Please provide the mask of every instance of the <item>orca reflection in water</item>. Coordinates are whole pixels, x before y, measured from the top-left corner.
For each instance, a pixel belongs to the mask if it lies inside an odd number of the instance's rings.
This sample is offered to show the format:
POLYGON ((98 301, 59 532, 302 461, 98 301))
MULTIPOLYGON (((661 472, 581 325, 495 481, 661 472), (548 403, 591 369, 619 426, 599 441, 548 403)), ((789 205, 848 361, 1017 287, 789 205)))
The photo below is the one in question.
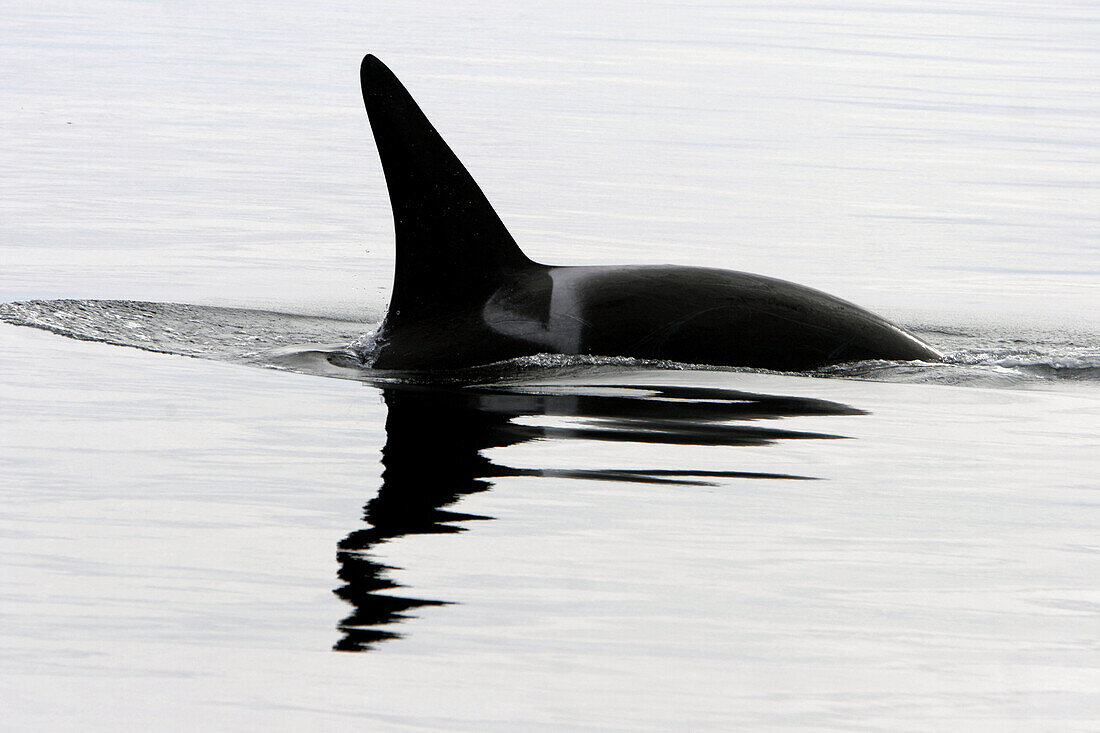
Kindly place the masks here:
POLYGON ((923 341, 862 308, 816 290, 769 277, 710 268, 665 266, 557 267, 535 263, 521 251, 476 183, 391 71, 370 54, 360 66, 363 97, 387 182, 395 224, 396 251, 394 283, 388 313, 363 357, 376 369, 443 369, 478 365, 540 353, 585 354, 797 371, 838 363, 875 359, 940 361, 941 355, 923 341))
POLYGON ((672 445, 717 446, 763 446, 782 440, 842 438, 833 434, 790 430, 745 423, 794 416, 863 415, 862 410, 820 399, 755 394, 726 389, 685 386, 600 386, 597 393, 584 394, 584 387, 430 387, 406 385, 383 389, 388 412, 381 489, 365 507, 365 520, 372 526, 353 532, 339 544, 340 579, 346 584, 335 592, 355 608, 338 626, 343 636, 334 648, 343 651, 362 651, 399 634, 382 628, 408 618, 408 611, 445 602, 390 595, 400 585, 388 577, 389 568, 376 558, 376 546, 405 535, 453 533, 467 529, 455 523, 489 518, 445 509, 463 496, 491 489, 494 480, 508 475, 661 484, 711 484, 735 478, 808 480, 812 477, 754 471, 678 469, 647 470, 525 469, 494 463, 484 451, 538 439, 592 440, 672 445), (576 427, 551 427, 517 423, 516 418, 543 414, 575 420, 576 427))

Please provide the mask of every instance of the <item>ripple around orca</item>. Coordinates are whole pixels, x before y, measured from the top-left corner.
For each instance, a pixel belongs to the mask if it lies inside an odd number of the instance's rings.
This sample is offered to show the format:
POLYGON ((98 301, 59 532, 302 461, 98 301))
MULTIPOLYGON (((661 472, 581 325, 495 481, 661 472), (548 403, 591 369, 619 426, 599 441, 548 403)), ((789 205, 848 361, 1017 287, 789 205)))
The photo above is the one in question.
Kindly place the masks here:
POLYGON ((783 429, 746 423, 791 417, 864 415, 864 411, 836 402, 819 399, 753 393, 710 387, 629 385, 592 388, 572 384, 567 386, 452 386, 392 385, 381 389, 388 409, 381 488, 364 508, 364 520, 371 526, 351 532, 338 546, 339 579, 345 584, 334 592, 353 606, 353 611, 337 625, 342 636, 333 648, 342 651, 364 651, 401 634, 388 628, 409 618, 416 608, 447 605, 446 601, 401 596, 391 593, 402 586, 388 575, 391 569, 376 557, 379 545, 407 535, 456 533, 468 530, 462 523, 492 518, 447 509, 465 496, 490 490, 496 479, 517 476, 614 481, 666 485, 713 485, 729 479, 814 480, 811 476, 739 470, 657 469, 528 469, 511 467, 494 461, 485 451, 540 439, 563 440, 593 440, 691 446, 764 446, 786 440, 825 440, 846 438, 836 434, 783 429), (523 424, 518 418, 548 416, 578 421, 580 427, 551 427, 523 424))
MULTIPOLYGON (((538 354, 477 367, 428 373, 370 370, 356 354, 368 336, 363 334, 367 322, 345 314, 324 316, 251 309, 140 301, 56 299, 0 303, 0 322, 45 330, 68 338, 315 375, 387 384, 400 382, 479 383, 566 377, 584 378, 588 373, 628 372, 642 369, 728 371, 768 371, 607 356, 538 354)), ((913 330, 934 335, 951 349, 942 363, 870 361, 842 364, 805 373, 813 376, 904 383, 928 383, 1001 388, 1040 386, 1051 383, 1100 384, 1100 332, 1068 329, 1052 332, 971 326, 924 326, 913 330)))

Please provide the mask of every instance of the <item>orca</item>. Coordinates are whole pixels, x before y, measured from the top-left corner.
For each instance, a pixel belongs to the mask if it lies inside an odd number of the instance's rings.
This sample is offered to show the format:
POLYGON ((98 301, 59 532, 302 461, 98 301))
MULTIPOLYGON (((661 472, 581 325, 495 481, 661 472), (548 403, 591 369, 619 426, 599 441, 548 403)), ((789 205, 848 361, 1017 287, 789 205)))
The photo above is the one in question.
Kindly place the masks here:
POLYGON ((476 366, 542 353, 620 357, 785 371, 803 371, 838 363, 867 360, 942 360, 936 349, 889 322, 853 304, 814 289, 766 276, 704 267, 662 265, 592 266, 549 266, 532 261, 521 250, 477 184, 394 74, 371 54, 361 64, 362 95, 389 191, 396 238, 395 274, 388 312, 362 357, 374 369, 444 370, 476 366))

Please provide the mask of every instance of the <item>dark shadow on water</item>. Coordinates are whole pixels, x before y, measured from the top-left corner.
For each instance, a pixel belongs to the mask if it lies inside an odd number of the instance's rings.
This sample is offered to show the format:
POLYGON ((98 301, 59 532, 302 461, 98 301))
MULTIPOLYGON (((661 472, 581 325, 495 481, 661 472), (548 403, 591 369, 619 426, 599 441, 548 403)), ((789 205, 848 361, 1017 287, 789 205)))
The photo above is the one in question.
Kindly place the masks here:
POLYGON ((400 634, 386 628, 407 618, 419 607, 446 605, 443 601, 405 597, 390 593, 401 586, 387 576, 391 569, 374 558, 377 545, 405 535, 466 532, 459 523, 491 518, 449 510, 461 497, 490 489, 497 477, 532 476, 670 485, 712 484, 730 479, 810 480, 814 477, 735 470, 660 470, 522 469, 494 463, 484 452, 537 439, 613 441, 678 446, 761 446, 784 440, 836 439, 844 436, 767 427, 756 422, 796 416, 858 415, 864 412, 842 404, 818 399, 757 394, 707 387, 675 386, 566 386, 483 387, 388 386, 382 390, 388 410, 381 489, 366 505, 364 519, 371 526, 352 532, 338 545, 339 577, 344 585, 334 592, 353 606, 353 612, 338 625, 343 636, 333 648, 343 651, 363 651, 400 634), (516 421, 524 416, 554 416, 567 419, 569 427, 533 426, 516 421))

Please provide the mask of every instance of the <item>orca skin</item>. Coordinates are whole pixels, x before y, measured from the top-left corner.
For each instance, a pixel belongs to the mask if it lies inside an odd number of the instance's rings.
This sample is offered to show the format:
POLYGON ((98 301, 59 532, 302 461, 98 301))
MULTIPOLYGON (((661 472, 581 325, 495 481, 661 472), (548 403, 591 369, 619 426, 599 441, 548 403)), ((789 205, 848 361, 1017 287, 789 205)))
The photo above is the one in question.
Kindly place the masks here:
POLYGON ((634 357, 690 363, 800 371, 837 363, 872 359, 940 361, 941 355, 923 341, 864 309, 820 291, 770 277, 711 268, 671 266, 546 266, 526 258, 476 183, 392 72, 374 56, 366 55, 361 66, 362 94, 388 186, 395 226, 396 252, 394 285, 388 311, 366 356, 374 368, 410 370, 448 369, 479 365, 540 353, 634 357))

